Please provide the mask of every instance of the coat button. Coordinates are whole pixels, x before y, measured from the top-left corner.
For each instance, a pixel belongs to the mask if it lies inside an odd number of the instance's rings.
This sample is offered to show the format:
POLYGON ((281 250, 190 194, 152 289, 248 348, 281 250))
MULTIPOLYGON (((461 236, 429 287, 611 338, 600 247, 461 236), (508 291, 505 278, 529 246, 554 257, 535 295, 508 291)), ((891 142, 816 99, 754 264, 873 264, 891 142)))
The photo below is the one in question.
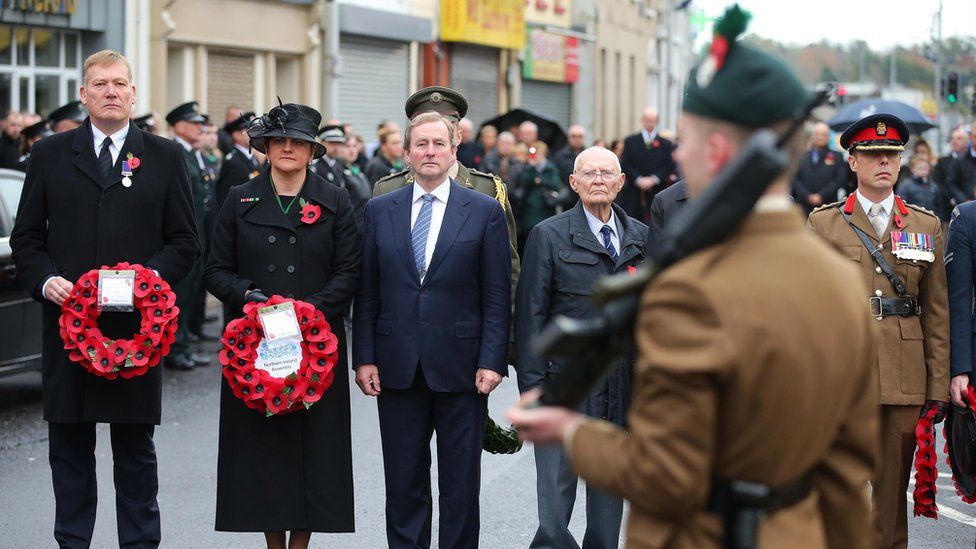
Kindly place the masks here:
POLYGON ((878 288, 875 292, 875 294, 877 297, 881 297, 883 294, 881 290, 879 289, 878 288))
POLYGON ((296 244, 297 240, 298 239, 294 236, 290 236, 288 240, 288 243, 291 244, 296 244))
POLYGON ((276 268, 277 267, 273 264, 269 264, 267 268, 268 272, 272 273, 275 272, 276 268))
POLYGON ((295 269, 296 268, 292 265, 288 265, 285 270, 289 273, 294 273, 295 269))
POLYGON ((272 235, 271 234, 268 238, 268 242, 272 244, 276 242, 276 236, 272 235))
POLYGON ((880 266, 875 268, 875 272, 878 274, 882 274, 882 270, 880 266))

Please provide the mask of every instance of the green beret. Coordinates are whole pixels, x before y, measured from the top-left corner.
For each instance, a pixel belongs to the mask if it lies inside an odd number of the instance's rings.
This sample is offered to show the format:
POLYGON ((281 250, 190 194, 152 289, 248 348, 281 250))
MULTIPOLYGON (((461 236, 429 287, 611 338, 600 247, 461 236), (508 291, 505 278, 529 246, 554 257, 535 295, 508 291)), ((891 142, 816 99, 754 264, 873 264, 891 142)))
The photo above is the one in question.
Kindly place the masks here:
POLYGON ((458 92, 450 88, 439 86, 429 86, 418 91, 409 97, 405 104, 405 112, 408 119, 412 119, 419 113, 433 111, 452 118, 458 121, 465 116, 468 109, 468 104, 465 98, 458 92))
POLYGON ((747 24, 749 15, 734 4, 715 25, 713 41, 705 58, 691 70, 686 87, 682 111, 708 118, 720 120, 751 128, 763 127, 792 117, 810 101, 810 94, 792 71, 779 59, 735 40, 747 24))

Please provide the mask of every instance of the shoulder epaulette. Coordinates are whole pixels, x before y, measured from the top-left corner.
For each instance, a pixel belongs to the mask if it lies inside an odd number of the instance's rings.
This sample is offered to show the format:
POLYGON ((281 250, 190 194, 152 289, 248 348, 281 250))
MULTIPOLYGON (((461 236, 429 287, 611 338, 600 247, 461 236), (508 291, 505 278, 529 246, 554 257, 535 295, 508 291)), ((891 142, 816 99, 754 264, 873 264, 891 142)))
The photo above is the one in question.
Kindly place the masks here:
POLYGON ((833 208, 837 208, 845 202, 844 200, 839 201, 827 204, 824 204, 815 208, 811 213, 816 213, 820 211, 833 208))
POLYGON ((495 180, 500 180, 493 174, 480 171, 475 169, 469 168, 468 170, 472 176, 476 176, 488 178, 495 180))
POLYGON ((384 181, 402 176, 406 177, 410 170, 409 168, 396 172, 392 173, 382 177, 376 182, 377 184, 384 181))
POLYGON ((473 169, 469 169, 471 175, 491 179, 494 184, 495 190, 495 194, 494 198, 501 204, 503 211, 505 210, 507 201, 507 193, 505 183, 496 174, 483 172, 473 169))
POLYGON ((934 218, 938 219, 938 216, 932 211, 921 206, 905 202, 905 205, 910 208, 933 217, 934 218))

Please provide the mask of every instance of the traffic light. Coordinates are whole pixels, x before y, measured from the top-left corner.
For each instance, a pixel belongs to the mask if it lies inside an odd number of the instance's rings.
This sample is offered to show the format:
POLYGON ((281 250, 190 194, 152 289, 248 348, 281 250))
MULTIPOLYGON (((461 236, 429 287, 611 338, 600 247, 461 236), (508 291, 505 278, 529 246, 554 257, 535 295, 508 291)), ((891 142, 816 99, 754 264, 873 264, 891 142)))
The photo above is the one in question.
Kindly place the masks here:
POLYGON ((944 84, 944 97, 949 104, 953 104, 957 103, 959 96, 959 76, 958 72, 951 71, 946 73, 944 84))

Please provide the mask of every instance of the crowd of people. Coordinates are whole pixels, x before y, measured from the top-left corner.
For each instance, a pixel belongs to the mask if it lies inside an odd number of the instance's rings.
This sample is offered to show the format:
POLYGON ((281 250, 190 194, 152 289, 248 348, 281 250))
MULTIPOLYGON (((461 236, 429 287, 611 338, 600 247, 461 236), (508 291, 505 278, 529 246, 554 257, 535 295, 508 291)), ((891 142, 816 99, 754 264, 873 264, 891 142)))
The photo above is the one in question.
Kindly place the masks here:
MULTIPOLYGON (((479 547, 481 457, 487 422, 487 399, 514 365, 522 401, 508 412, 523 439, 534 442, 539 519, 530 547, 579 547, 568 528, 580 477, 587 481, 585 547, 618 547, 625 499, 632 503, 627 538, 632 546, 715 547, 721 542, 716 516, 776 546, 906 547, 906 491, 912 459, 910 439, 920 414, 940 422, 949 402, 962 407, 972 370, 973 241, 955 222, 944 246, 942 225, 949 217, 976 220, 976 133, 953 132, 953 154, 936 161, 919 141, 899 189, 921 205, 893 195, 910 129, 892 114, 871 115, 845 129, 835 150, 823 123, 784 141, 791 169, 779 175, 736 231, 651 280, 638 305, 635 339, 575 410, 537 405, 540 389, 572 362, 535 354, 531 339, 559 314, 586 320, 602 313, 591 300, 594 280, 617 274, 634 276, 660 245, 663 225, 715 181, 757 129, 785 130, 811 98, 792 72, 776 59, 736 40, 739 31, 724 37, 689 77, 678 146, 650 107, 642 113, 639 131, 609 146, 589 141, 582 125, 569 126, 566 146, 552 151, 530 119, 510 128, 474 127, 465 97, 448 87, 428 86, 405 99, 406 128, 384 120, 370 142, 305 104, 280 104, 263 114, 230 107, 220 128, 191 101, 164 116, 172 138, 164 138, 153 115, 133 117, 132 69, 123 55, 106 49, 85 60, 81 101, 65 106, 65 118, 33 121, 11 112, 4 122, 0 159, 23 162, 27 175, 11 244, 19 275, 44 310, 44 407, 56 504, 55 538, 62 547, 88 547, 95 519, 94 423, 111 423, 120 546, 156 547, 161 539, 153 433, 160 420, 162 374, 159 367, 132 379, 108 380, 85 373, 62 347, 58 318, 79 274, 121 261, 143 264, 174 285, 180 325, 164 367, 179 370, 204 367, 208 292, 223 303, 223 325, 274 295, 306 301, 323 313, 339 342, 332 386, 313 407, 285 415, 256 413, 222 381, 218 441, 216 530, 263 532, 268 548, 307 548, 312 532, 354 531, 349 375, 365 396, 377 398, 384 464, 387 540, 391 548, 432 546, 431 440, 436 432, 439 485, 439 547, 479 547), (761 488, 745 503, 733 497, 739 480, 761 488), (34 140, 26 131, 40 124, 53 133, 34 140)), ((135 327, 133 312, 102 313, 105 334, 121 338, 135 327)))

